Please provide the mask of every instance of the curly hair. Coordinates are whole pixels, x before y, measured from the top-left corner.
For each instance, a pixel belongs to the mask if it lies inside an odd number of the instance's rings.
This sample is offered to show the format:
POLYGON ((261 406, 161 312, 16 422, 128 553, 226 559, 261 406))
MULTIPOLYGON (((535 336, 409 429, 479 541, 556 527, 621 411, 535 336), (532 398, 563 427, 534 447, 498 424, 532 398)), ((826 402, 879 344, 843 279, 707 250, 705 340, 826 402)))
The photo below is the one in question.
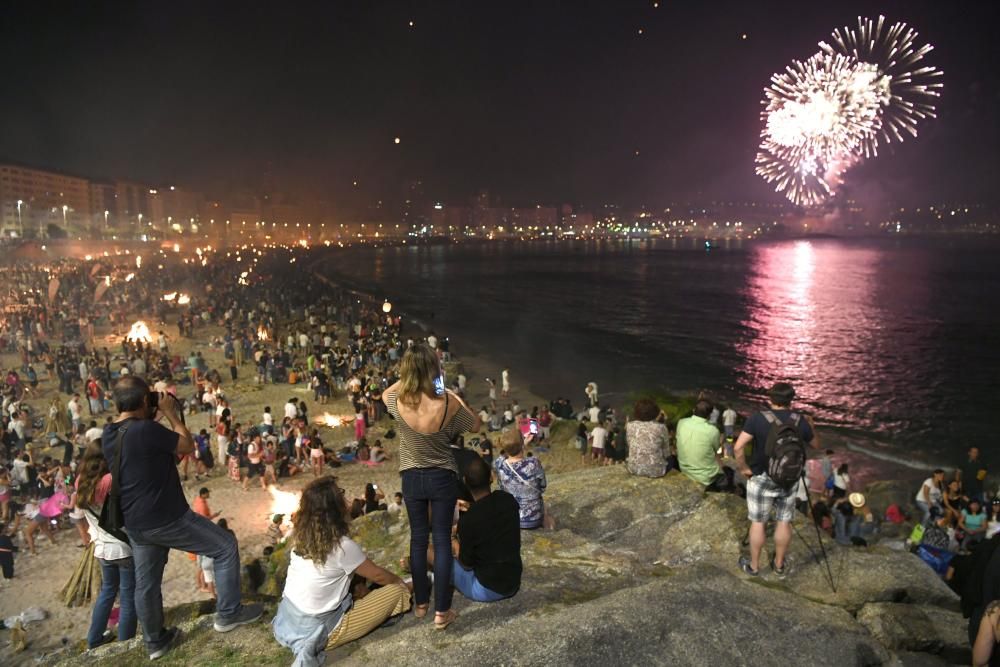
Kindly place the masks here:
POLYGON ((87 445, 81 462, 78 467, 77 497, 76 504, 77 508, 86 508, 94 505, 97 486, 109 469, 99 441, 93 441, 87 445))
POLYGON ((327 475, 314 480, 307 485, 303 490, 298 509, 292 518, 294 524, 293 541, 293 550, 301 557, 312 561, 318 565, 325 563, 334 548, 338 547, 341 538, 349 534, 350 515, 345 503, 343 492, 337 485, 335 476, 327 475))

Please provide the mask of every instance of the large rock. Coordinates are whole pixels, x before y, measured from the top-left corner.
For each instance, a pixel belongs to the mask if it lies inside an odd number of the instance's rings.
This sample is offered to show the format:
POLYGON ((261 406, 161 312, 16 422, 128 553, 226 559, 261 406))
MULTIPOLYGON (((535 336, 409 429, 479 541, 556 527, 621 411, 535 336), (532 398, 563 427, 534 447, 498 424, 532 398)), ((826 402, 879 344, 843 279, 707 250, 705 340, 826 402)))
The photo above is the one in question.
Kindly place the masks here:
POLYGON ((717 568, 697 565, 673 576, 658 578, 640 586, 605 595, 599 599, 535 611, 509 620, 500 627, 462 618, 443 635, 430 630, 428 622, 415 624, 386 638, 360 643, 352 655, 344 655, 344 664, 443 665, 622 665, 643 664, 666 665, 809 665, 813 666, 884 665, 890 654, 843 610, 814 603, 793 595, 741 580, 717 568))
POLYGON ((899 651, 921 652, 937 654, 950 662, 967 664, 972 661, 966 628, 967 623, 958 612, 928 606, 894 603, 870 603, 863 606, 857 615, 858 622, 868 628, 872 635, 888 648, 899 651))
MULTIPOLYGON (((630 476, 622 465, 551 475, 545 502, 557 519, 558 531, 522 531, 522 555, 525 567, 521 590, 514 598, 491 604, 472 603, 456 593, 453 604, 462 616, 447 632, 434 632, 430 617, 418 621, 412 614, 332 653, 330 662, 403 665, 534 664, 571 665, 645 664, 694 665, 938 665, 960 658, 965 624, 953 611, 958 600, 928 567, 912 554, 880 548, 840 547, 824 537, 837 594, 832 592, 813 526, 798 514, 790 550, 791 575, 780 581, 767 570, 768 552, 762 554, 765 574, 752 580, 738 571, 737 561, 747 529, 745 502, 733 496, 703 493, 701 487, 675 472, 657 480, 630 476)), ((220 635, 211 630, 210 605, 178 607, 172 615, 186 631, 184 642, 165 659, 166 664, 288 664, 292 653, 276 644, 265 622, 220 635)), ((406 515, 378 512, 354 521, 351 532, 374 562, 399 572, 398 560, 409 553, 409 530, 406 515)), ((80 660, 99 665, 147 664, 144 650, 137 642, 78 659, 61 657, 65 664, 80 660)), ((271 596, 280 595, 286 575, 289 547, 277 548, 264 566, 265 580, 258 590, 271 596)), ((268 603, 269 619, 275 608, 273 596, 268 603)))
POLYGON ((932 570, 913 554, 876 547, 872 548, 842 547, 827 544, 827 553, 836 593, 832 591, 826 564, 820 559, 804 563, 793 568, 783 584, 798 594, 824 603, 842 606, 852 612, 859 611, 867 602, 895 602, 936 606, 951 610, 959 610, 959 598, 932 570))

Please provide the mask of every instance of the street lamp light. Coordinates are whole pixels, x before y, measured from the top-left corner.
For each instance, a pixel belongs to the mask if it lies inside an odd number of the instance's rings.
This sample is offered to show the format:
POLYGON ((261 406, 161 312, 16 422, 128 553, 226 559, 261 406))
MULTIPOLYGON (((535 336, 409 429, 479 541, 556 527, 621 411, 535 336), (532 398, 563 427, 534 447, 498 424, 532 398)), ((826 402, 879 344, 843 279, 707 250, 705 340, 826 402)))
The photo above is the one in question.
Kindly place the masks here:
POLYGON ((23 237, 23 225, 22 220, 21 209, 23 204, 23 200, 18 199, 16 203, 17 207, 18 221, 19 232, 23 237))
POLYGON ((64 230, 67 226, 67 217, 68 205, 64 204, 62 207, 62 210, 64 222, 64 230))
POLYGON ((104 210, 105 231, 107 231, 109 226, 108 222, 109 218, 109 210, 104 210))

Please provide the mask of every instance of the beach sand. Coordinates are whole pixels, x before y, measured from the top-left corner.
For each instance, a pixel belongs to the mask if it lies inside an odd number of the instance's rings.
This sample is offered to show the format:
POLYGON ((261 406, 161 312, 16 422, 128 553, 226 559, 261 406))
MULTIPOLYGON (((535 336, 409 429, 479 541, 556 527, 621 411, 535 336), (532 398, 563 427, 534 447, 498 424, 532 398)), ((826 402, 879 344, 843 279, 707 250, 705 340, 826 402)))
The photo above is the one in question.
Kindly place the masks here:
MULTIPOLYGON (((56 532, 56 545, 39 535, 36 542, 38 556, 29 555, 26 545, 14 538, 23 551, 15 556, 15 579, 0 584, 0 619, 38 605, 48 613, 47 620, 27 625, 29 646, 26 652, 14 656, 5 640, 0 647, 0 663, 7 665, 26 664, 65 645, 82 648, 90 622, 91 606, 67 608, 60 599, 60 592, 71 576, 81 556, 76 529, 69 526, 56 532)), ((224 377, 223 387, 237 422, 260 423, 264 406, 270 406, 277 419, 287 399, 294 396, 307 402, 311 421, 325 412, 340 416, 354 414, 348 401, 340 395, 324 407, 313 400, 313 394, 305 384, 253 385, 254 371, 250 364, 243 365, 237 385, 230 384, 221 349, 206 344, 223 330, 215 326, 198 328, 195 339, 172 340, 172 348, 186 357, 191 348, 202 352, 210 368, 218 368, 224 377)), ((279 509, 290 511, 288 497, 277 501, 253 479, 248 492, 223 474, 224 466, 218 462, 214 473, 200 482, 195 480, 193 463, 183 487, 190 503, 203 485, 211 490, 209 504, 213 512, 221 511, 238 537, 242 557, 259 556, 267 541, 265 534, 272 514, 279 509)), ((369 443, 381 437, 391 460, 375 467, 350 463, 336 469, 326 468, 324 472, 334 474, 349 497, 362 496, 366 483, 374 482, 391 502, 393 493, 402 490, 396 460, 398 440, 383 439, 392 421, 386 418, 368 430, 369 443)), ((196 566, 185 553, 171 552, 163 579, 163 598, 165 607, 210 597, 196 589, 196 566)), ((487 360, 465 357, 460 360, 468 379, 469 405, 476 411, 489 400, 485 376, 498 377, 501 368, 487 360)), ((44 415, 59 385, 55 380, 42 380, 34 397, 26 401, 38 415, 44 415)), ((319 428, 324 445, 338 449, 355 438, 352 424, 334 429, 319 428)), ((516 369, 511 369, 512 394, 525 410, 544 401, 520 389, 516 369)), ((314 477, 308 472, 281 481, 278 490, 296 493, 314 477)), ((564 470, 579 466, 579 457, 568 451, 557 457, 551 454, 553 469, 564 470)), ((194 433, 208 426, 208 413, 187 416, 188 428, 194 433)), ((5 369, 20 366, 16 355, 1 355, 5 369)), ((38 461, 46 454, 61 457, 62 453, 41 448, 33 454, 38 461)), ((178 394, 184 398, 191 394, 191 385, 179 385, 178 394)), ((101 340, 98 345, 120 350, 120 344, 101 340)), ((498 408, 502 410, 505 402, 498 396, 498 408)), ((177 330, 161 326, 170 335, 177 330)), ((64 395, 59 399, 63 406, 69 397, 64 395)), ((101 425, 106 415, 96 418, 101 425)))

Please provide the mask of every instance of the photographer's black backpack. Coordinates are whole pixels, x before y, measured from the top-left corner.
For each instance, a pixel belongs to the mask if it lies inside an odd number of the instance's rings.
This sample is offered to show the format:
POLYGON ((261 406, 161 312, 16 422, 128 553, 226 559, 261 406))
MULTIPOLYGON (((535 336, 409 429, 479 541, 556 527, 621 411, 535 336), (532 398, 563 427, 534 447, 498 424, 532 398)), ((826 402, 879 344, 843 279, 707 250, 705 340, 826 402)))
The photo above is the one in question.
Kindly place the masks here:
POLYGON ((800 418, 799 414, 791 413, 789 423, 782 423, 772 411, 763 411, 762 415, 771 424, 764 450, 768 456, 768 475, 775 484, 787 490, 792 489, 804 474, 807 458, 804 444, 798 429, 800 418))

